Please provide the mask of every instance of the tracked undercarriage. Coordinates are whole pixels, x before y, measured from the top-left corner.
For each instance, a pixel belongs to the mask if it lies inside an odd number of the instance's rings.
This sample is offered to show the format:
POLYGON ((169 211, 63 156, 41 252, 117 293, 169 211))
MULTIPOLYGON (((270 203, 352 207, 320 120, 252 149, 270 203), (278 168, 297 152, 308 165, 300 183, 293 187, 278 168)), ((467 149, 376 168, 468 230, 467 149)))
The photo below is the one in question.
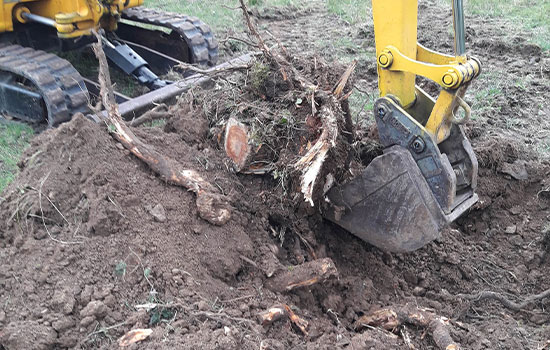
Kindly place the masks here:
MULTIPOLYGON (((30 23, 16 25, 13 33, 4 33, 1 39, 3 44, 0 48, 0 111, 4 116, 35 124, 46 123, 49 127, 54 127, 70 119, 73 114, 80 112, 85 113, 89 111, 88 105, 98 91, 98 84, 90 79, 83 78, 70 62, 57 56, 55 53, 86 49, 96 38, 90 35, 67 39, 59 38, 56 28, 37 21, 30 23)), ((218 58, 218 45, 209 26, 195 17, 139 7, 124 10, 116 31, 101 31, 105 51, 112 65, 131 76, 151 90, 159 89, 172 83, 159 77, 183 63, 205 66, 215 66, 218 58)), ((129 100, 127 96, 117 93, 117 99, 120 104, 129 100)))

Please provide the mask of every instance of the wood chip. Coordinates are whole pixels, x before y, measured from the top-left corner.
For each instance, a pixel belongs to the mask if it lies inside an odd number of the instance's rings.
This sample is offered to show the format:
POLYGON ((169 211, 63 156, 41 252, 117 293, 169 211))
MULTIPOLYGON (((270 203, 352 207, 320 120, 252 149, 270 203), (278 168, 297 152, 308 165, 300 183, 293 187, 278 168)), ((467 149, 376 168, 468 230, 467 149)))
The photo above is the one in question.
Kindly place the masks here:
POLYGON ((231 117, 227 122, 226 126, 224 147, 227 155, 234 163, 238 171, 240 171, 246 166, 250 153, 250 147, 247 127, 242 123, 231 117))
POLYGON ((150 336, 153 332, 153 330, 151 329, 133 329, 135 330, 131 330, 119 339, 119 346, 122 347, 126 347, 130 345, 144 340, 150 336))

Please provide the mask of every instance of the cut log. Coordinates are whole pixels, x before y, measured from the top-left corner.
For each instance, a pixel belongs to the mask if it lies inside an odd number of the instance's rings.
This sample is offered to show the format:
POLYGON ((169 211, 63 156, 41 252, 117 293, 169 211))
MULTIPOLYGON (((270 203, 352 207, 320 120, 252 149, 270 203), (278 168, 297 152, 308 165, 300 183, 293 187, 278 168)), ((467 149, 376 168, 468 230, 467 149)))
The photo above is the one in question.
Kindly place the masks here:
POLYGON ((275 292, 286 292, 310 286, 324 282, 332 278, 338 278, 338 272, 333 262, 330 258, 325 258, 323 259, 315 260, 293 267, 286 272, 277 275, 270 279, 266 283, 266 287, 275 292))
POLYGON ((237 171, 241 171, 247 164, 250 154, 250 149, 248 132, 248 128, 243 124, 231 117, 227 122, 225 130, 225 135, 224 146, 227 156, 232 160, 236 167, 237 171))

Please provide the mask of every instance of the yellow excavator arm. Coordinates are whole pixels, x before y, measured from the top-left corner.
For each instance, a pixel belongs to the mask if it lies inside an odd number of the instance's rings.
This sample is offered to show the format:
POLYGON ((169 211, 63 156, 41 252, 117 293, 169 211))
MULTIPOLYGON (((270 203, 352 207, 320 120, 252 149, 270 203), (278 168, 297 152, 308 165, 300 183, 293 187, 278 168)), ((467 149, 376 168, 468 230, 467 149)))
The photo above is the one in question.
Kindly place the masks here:
POLYGON ((418 9, 418 0, 372 0, 378 71, 380 97, 373 106, 381 144, 385 147, 384 154, 372 161, 364 171, 349 182, 332 189, 327 196, 328 208, 326 217, 366 241, 385 250, 394 251, 409 251, 417 249, 437 238, 444 227, 468 210, 477 200, 476 193, 478 166, 476 157, 461 126, 470 118, 470 107, 462 100, 470 82, 481 73, 480 61, 465 54, 463 0, 453 0, 453 12, 455 32, 455 56, 446 55, 428 49, 417 43, 418 9), (437 101, 415 84, 418 75, 434 81, 442 87, 437 101), (464 115, 461 119, 456 116, 459 109, 463 109, 464 115))
POLYGON ((451 125, 454 119, 453 115, 459 107, 465 109, 465 113, 469 114, 469 109, 462 100, 468 84, 479 75, 481 69, 480 63, 477 59, 465 56, 464 43, 464 26, 462 1, 457 0, 453 1, 455 32, 455 56, 446 55, 428 49, 417 43, 418 0, 372 0, 378 69, 380 96, 390 96, 395 100, 417 120, 421 122, 425 121, 425 129, 440 143, 449 137, 451 125), (418 95, 428 96, 415 85, 416 76, 426 77, 443 87, 441 93, 433 107, 427 98, 418 99, 418 95), (423 115, 415 115, 418 110, 422 111, 423 115), (429 106, 417 106, 426 102, 429 106), (431 111, 429 115, 425 115, 425 111, 431 111))

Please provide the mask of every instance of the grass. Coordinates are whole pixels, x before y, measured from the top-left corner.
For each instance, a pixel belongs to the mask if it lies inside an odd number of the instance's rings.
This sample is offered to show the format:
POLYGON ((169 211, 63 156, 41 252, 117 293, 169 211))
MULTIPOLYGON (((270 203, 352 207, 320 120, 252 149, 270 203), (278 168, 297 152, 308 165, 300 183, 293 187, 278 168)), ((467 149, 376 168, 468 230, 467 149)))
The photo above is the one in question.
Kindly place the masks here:
POLYGON ((497 101, 497 97, 503 95, 503 84, 505 84, 506 78, 502 72, 493 72, 486 72, 478 77, 475 83, 471 87, 468 92, 468 95, 472 97, 473 102, 471 108, 476 112, 472 114, 472 119, 476 120, 477 118, 486 119, 500 111, 500 107, 497 101))
MULTIPOLYGON (((466 25, 468 25, 468 16, 472 14, 481 16, 486 18, 495 19, 504 24, 506 28, 502 31, 504 35, 512 36, 521 33, 522 37, 526 36, 530 42, 538 45, 544 50, 550 50, 550 22, 549 18, 550 8, 550 1, 545 0, 464 0, 464 4, 466 17, 466 25)), ((451 0, 440 0, 441 3, 450 8, 451 0)))
MULTIPOLYGON (((240 9, 238 9, 238 1, 234 0, 214 0, 210 1, 190 0, 183 1, 181 0, 145 0, 145 6, 155 8, 166 11, 181 13, 197 17, 212 27, 215 31, 232 32, 243 32, 243 23, 241 17, 240 9)), ((293 5, 298 6, 303 3, 295 0, 247 0, 247 6, 265 7, 293 5)))
POLYGON ((16 175, 18 170, 17 163, 23 151, 28 144, 28 142, 33 134, 32 128, 24 124, 18 123, 2 123, 0 126, 0 194, 4 189, 13 179, 16 175))
MULTIPOLYGON (((538 45, 545 50, 550 50, 550 22, 549 18, 550 10, 550 1, 546 0, 465 0, 466 24, 467 24, 469 14, 473 14, 505 21, 508 28, 505 32, 510 33, 524 32, 522 34, 529 36, 529 41, 538 45)), ((371 0, 327 0, 326 4, 328 11, 339 16, 351 24, 372 23, 371 8, 371 0)), ((451 0, 441 0, 440 2, 445 6, 450 8, 451 0)))
POLYGON ((367 22, 372 22, 371 7, 371 0, 328 0, 326 5, 329 12, 337 15, 351 24, 359 24, 367 22))
POLYGON ((469 0, 465 2, 466 11, 483 16, 492 18, 505 19, 508 27, 507 32, 511 33, 521 31, 526 33, 530 36, 529 40, 538 45, 545 50, 550 50, 550 1, 546 0, 509 0, 505 1, 499 0, 469 0))

